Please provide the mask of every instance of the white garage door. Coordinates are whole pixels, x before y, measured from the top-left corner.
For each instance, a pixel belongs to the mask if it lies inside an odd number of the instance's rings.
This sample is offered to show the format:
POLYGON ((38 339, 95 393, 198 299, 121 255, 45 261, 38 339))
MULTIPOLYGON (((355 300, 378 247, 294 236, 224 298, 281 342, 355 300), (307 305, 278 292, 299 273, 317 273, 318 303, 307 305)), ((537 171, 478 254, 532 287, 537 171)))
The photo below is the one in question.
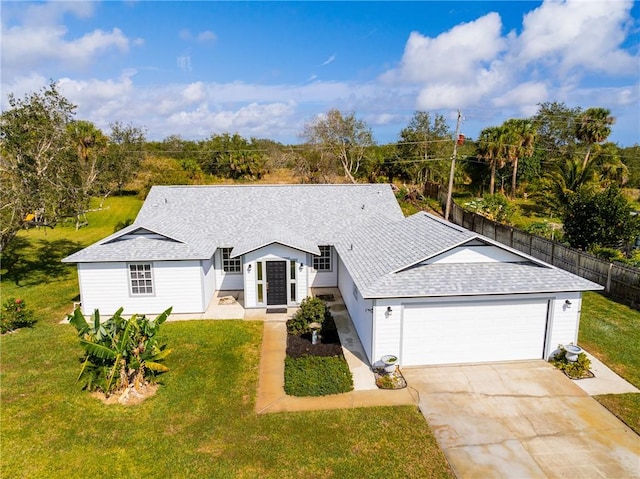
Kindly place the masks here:
POLYGON ((412 305, 404 305, 402 337, 402 365, 407 366, 534 359, 543 358, 548 306, 548 300, 526 301, 508 301, 483 301, 451 304, 447 303, 412 305))

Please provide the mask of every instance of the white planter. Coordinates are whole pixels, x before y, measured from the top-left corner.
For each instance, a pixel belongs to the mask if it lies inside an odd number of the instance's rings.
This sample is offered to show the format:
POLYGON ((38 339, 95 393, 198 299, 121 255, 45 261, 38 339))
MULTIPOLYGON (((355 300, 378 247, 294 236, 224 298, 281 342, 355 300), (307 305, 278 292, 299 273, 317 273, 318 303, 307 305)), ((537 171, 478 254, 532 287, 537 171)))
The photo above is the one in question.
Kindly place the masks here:
POLYGON ((565 349, 565 357, 568 362, 576 362, 579 354, 583 351, 579 346, 573 345, 566 345, 562 347, 565 349))
POLYGON ((381 358, 381 360, 384 364, 384 368, 385 372, 389 373, 393 373, 395 371, 397 364, 398 359, 396 356, 390 355, 386 355, 381 358))

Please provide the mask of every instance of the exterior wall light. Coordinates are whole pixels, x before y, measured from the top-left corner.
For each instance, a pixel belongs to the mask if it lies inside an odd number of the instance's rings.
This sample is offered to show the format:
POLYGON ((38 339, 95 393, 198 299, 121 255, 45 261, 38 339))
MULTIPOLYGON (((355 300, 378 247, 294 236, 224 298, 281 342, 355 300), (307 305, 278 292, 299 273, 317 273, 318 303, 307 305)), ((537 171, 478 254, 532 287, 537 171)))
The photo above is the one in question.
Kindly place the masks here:
POLYGON ((393 311, 391 307, 389 305, 386 310, 385 315, 387 318, 391 317, 393 311))
POLYGON ((566 307, 570 307, 572 304, 573 303, 569 300, 565 300, 565 303, 564 303, 566 307))
POLYGON ((247 268, 247 272, 250 273, 252 269, 252 264, 250 263, 247 268))

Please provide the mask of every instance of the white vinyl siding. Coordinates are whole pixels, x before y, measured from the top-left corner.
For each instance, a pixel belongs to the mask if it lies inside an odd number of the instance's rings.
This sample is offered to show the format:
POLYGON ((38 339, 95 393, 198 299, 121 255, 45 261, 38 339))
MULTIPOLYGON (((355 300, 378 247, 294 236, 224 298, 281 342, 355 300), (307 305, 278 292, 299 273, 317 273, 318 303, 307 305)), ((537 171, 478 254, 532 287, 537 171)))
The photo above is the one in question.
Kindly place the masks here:
MULTIPOLYGON (((238 291, 243 289, 244 285, 244 280, 241 268, 240 274, 236 273, 226 273, 223 269, 223 260, 222 249, 218 248, 214 256, 215 280, 216 290, 233 291, 238 291)), ((240 259, 242 265, 241 259, 240 259)))
POLYGON ((401 362, 403 366, 420 365, 488 362, 495 361, 537 359, 543 358, 549 301, 545 299, 531 300, 511 300, 467 301, 411 305, 405 305, 403 309, 401 362))
POLYGON ((557 295, 553 305, 550 332, 547 351, 547 360, 551 357, 554 351, 557 350, 559 345, 565 345, 570 343, 577 344, 579 324, 581 308, 581 298, 582 296, 580 292, 574 292, 572 293, 561 293, 557 295), (566 301, 572 303, 567 306, 566 301))
POLYGON ((339 290, 364 350, 372 365, 375 361, 372 357, 373 329, 372 301, 363 299, 341 259, 337 255, 337 268, 339 277, 338 286, 339 290))
POLYGON ((155 291, 154 295, 134 296, 130 294, 129 264, 123 262, 109 263, 78 263, 78 273, 81 295, 82 310, 86 314, 91 314, 95 309, 99 309, 101 315, 109 315, 124 306, 124 314, 157 314, 172 306, 175 313, 192 313, 204 311, 204 304, 201 265, 199 261, 151 262, 155 291))
POLYGON ((441 254, 424 262, 424 264, 461 263, 476 263, 499 262, 522 262, 523 258, 513 253, 493 245, 463 245, 441 254))
MULTIPOLYGON (((337 267, 333 264, 338 256, 334 248, 329 246, 332 265, 331 270, 318 270, 314 268, 310 268, 309 273, 309 282, 312 287, 320 288, 321 287, 334 287, 338 286, 338 271, 339 267, 337 267)), ((316 256, 309 254, 309 264, 312 264, 316 256)))
POLYGON ((203 287, 203 307, 205 310, 212 299, 214 295, 215 289, 215 271, 213 265, 213 258, 208 260, 202 261, 203 287))

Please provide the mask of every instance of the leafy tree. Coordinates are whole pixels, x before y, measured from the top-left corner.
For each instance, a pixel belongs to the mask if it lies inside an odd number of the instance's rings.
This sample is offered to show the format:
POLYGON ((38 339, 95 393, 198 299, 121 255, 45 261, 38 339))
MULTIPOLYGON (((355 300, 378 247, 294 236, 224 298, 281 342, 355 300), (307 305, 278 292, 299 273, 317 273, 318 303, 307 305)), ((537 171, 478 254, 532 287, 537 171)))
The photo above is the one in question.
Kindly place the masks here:
POLYGON ((108 175, 105 178, 106 191, 105 196, 115 189, 121 192, 126 184, 134 178, 139 170, 143 157, 144 159, 145 133, 144 128, 135 126, 131 124, 124 124, 120 122, 116 122, 110 125, 111 129, 109 140, 106 163, 108 175))
POLYGON ((616 184, 612 184, 602 191, 596 191, 586 186, 580 187, 574 194, 570 195, 563 215, 565 238, 571 246, 585 250, 595 246, 616 248, 640 234, 640 217, 631 214, 632 210, 631 206, 616 184))
POLYGON ((56 83, 52 83, 48 86, 19 100, 9 93, 9 109, 1 114, 0 147, 0 187, 2 191, 2 197, 0 205, 0 251, 6 247, 23 225, 24 219, 29 215, 41 224, 54 225, 59 217, 64 215, 70 204, 69 185, 72 180, 67 154, 70 144, 67 126, 71 121, 76 106, 59 94, 56 83))
POLYGON ((295 175, 299 177, 302 183, 329 183, 336 171, 335 164, 329 156, 324 154, 321 149, 311 148, 294 153, 293 168, 295 175))
POLYGON ((583 162, 583 167, 588 163, 590 154, 593 146, 595 144, 604 142, 611 133, 610 125, 615 124, 615 119, 610 114, 610 110, 603 108, 590 108, 577 116, 577 121, 575 129, 575 135, 577 139, 587 145, 587 150, 583 162))
POLYGON ((628 181, 627 186, 636 188, 640 187, 640 145, 637 144, 632 146, 619 149, 620 158, 623 163, 628 169, 629 180, 628 181))
POLYGON ((267 172, 265 167, 266 161, 265 157, 253 143, 253 139, 249 141, 237 134, 213 134, 208 140, 201 145, 203 152, 200 158, 200 165, 203 171, 225 178, 253 180, 260 179, 267 172))
POLYGON ((375 144, 371 130, 364 121, 356 118, 354 113, 344 114, 336 109, 332 109, 325 115, 317 116, 306 124, 304 126, 301 136, 308 144, 320 152, 321 157, 327 156, 338 161, 342 167, 345 176, 354 183, 364 158, 366 149, 375 144))
POLYGON ((432 118, 429 112, 416 111, 407 127, 401 131, 398 146, 398 162, 393 164, 392 176, 415 183, 422 183, 427 180, 444 183, 449 177, 450 161, 432 161, 434 160, 451 159, 453 135, 443 115, 437 114, 432 118))
POLYGON ((537 113, 533 116, 532 121, 536 131, 535 144, 535 151, 548 159, 572 158, 576 145, 575 128, 576 118, 581 113, 581 108, 570 108, 565 103, 559 102, 546 102, 540 104, 537 113))
POLYGON ((73 314, 68 315, 67 319, 77 330, 81 345, 85 351, 82 368, 78 380, 83 379, 88 390, 100 390, 108 396, 114 392, 126 389, 131 385, 138 389, 146 383, 153 380, 157 374, 169 371, 162 362, 171 352, 160 340, 158 335, 161 324, 165 322, 171 312, 171 308, 167 309, 154 320, 150 320, 143 316, 134 315, 127 319, 122 317, 123 308, 120 308, 114 315, 102 323, 97 309, 91 317, 91 322, 87 321, 80 309, 76 309, 73 314))

